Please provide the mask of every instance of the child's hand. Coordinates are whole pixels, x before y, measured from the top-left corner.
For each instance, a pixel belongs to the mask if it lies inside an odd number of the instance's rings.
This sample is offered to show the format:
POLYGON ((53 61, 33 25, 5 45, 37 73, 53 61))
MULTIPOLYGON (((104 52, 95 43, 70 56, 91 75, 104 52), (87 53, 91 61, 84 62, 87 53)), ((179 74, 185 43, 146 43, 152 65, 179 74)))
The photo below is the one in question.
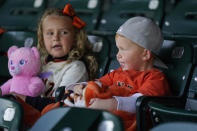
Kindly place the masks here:
POLYGON ((82 95, 83 95, 83 91, 84 85, 80 84, 77 85, 73 87, 75 88, 73 89, 75 94, 82 95))
POLYGON ((10 92, 12 93, 8 93, 14 96, 18 97, 24 101, 26 100, 26 96, 19 94, 18 94, 14 92, 10 92))
POLYGON ((90 104, 89 108, 98 109, 102 109, 111 111, 112 110, 117 110, 117 104, 118 104, 116 100, 114 99, 116 98, 104 99, 94 98, 90 100, 90 104))

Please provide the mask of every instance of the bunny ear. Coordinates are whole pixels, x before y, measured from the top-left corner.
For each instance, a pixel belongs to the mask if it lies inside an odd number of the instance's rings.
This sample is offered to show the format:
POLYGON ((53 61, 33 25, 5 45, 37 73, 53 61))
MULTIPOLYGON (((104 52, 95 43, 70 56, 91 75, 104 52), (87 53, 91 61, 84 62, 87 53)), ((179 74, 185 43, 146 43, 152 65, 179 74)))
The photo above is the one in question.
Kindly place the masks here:
POLYGON ((33 44, 34 40, 32 37, 31 37, 29 37, 25 39, 24 47, 29 47, 30 49, 33 44))
POLYGON ((17 49, 19 48, 16 46, 11 46, 8 50, 8 56, 9 58, 11 54, 17 49))
POLYGON ((36 58, 40 59, 40 55, 38 49, 36 47, 32 47, 31 49, 34 54, 36 58))

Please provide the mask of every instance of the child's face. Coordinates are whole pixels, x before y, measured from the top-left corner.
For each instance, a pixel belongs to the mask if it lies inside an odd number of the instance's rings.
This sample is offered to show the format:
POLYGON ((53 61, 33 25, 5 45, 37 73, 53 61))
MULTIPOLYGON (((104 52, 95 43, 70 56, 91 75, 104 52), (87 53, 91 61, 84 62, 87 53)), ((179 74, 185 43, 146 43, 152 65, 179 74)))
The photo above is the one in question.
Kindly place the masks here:
POLYGON ((71 49, 73 44, 74 44, 74 39, 75 33, 74 28, 72 24, 72 19, 68 17, 52 15, 48 15, 44 20, 42 25, 43 29, 43 34, 44 44, 47 51, 52 57, 62 57, 68 54, 71 49))
POLYGON ((116 38, 116 45, 119 51, 118 51, 117 55, 117 59, 120 64, 120 65, 123 71, 124 70, 142 70, 144 65, 143 56, 144 48, 143 48, 139 46, 133 42, 129 40, 122 36, 117 35, 116 38))

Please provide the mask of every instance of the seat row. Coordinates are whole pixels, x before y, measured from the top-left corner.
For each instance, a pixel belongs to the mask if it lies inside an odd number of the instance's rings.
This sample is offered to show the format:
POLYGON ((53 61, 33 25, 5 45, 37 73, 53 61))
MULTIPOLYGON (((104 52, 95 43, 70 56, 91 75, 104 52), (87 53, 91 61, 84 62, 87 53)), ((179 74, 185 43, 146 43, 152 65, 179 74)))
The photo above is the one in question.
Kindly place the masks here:
POLYGON ((197 32, 196 19, 196 10, 197 0, 134 0, 82 0, 71 0, 67 1, 63 0, 14 0, 16 1, 8 0, 1 0, 0 7, 0 17, 3 18, 0 22, 0 27, 1 27, 7 30, 25 30, 36 31, 38 19, 46 8, 64 8, 64 4, 70 3, 75 9, 77 14, 81 19, 87 23, 87 30, 90 31, 97 30, 101 31, 105 31, 114 33, 121 24, 129 18, 137 15, 144 16, 148 17, 152 19, 161 27, 164 34, 170 36, 178 36, 182 37, 185 36, 192 37, 196 37, 197 32))

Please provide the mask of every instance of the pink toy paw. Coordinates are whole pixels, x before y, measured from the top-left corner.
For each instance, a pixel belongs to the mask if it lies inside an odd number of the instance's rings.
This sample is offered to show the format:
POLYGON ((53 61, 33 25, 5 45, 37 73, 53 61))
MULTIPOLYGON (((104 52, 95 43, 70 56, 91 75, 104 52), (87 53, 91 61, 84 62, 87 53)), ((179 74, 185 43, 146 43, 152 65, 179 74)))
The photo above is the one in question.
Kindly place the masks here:
POLYGON ((39 96, 43 91, 45 86, 42 80, 38 77, 35 77, 31 78, 31 84, 29 86, 29 91, 31 92, 32 96, 39 96))

